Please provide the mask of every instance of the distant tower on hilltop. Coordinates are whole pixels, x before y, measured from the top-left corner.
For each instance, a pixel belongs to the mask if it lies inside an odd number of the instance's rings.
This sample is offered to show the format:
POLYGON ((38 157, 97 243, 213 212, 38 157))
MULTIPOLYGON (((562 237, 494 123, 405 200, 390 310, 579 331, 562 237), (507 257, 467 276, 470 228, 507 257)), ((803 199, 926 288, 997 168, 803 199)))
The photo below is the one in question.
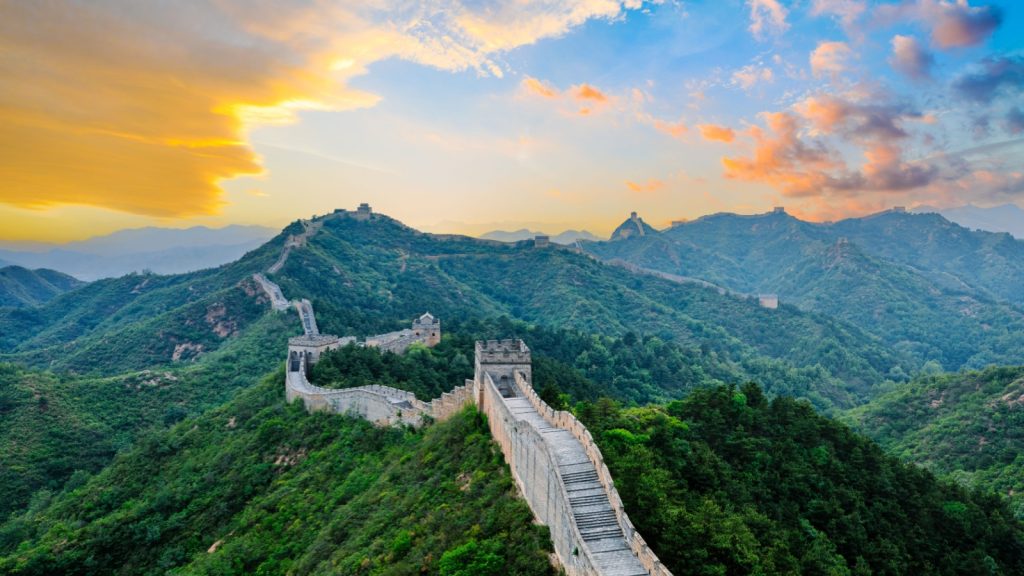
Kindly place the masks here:
POLYGON ((772 213, 775 214, 786 214, 786 211, 784 206, 777 206, 773 208, 772 213))
POLYGON ((906 207, 904 206, 895 206, 892 208, 892 212, 897 213, 906 213, 907 211, 906 207))
POLYGON ((638 215, 636 211, 632 211, 630 215, 630 219, 635 222, 638 220, 638 215))
POLYGON ((440 320, 436 318, 428 312, 413 321, 412 330, 414 335, 419 338, 423 338, 425 343, 428 347, 432 347, 440 343, 441 337, 441 331, 440 320))
POLYGON ((371 217, 372 213, 372 209, 369 204, 364 202, 359 205, 354 215, 356 219, 361 220, 367 220, 371 217))
POLYGON ((549 247, 550 242, 550 237, 546 235, 537 235, 534 239, 534 247, 539 248, 549 247))

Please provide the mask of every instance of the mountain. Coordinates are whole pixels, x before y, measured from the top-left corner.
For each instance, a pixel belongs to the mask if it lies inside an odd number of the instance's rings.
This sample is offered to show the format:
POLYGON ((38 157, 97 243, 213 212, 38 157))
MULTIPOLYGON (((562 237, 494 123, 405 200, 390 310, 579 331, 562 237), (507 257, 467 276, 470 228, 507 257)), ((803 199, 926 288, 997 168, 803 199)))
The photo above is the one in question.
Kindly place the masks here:
POLYGON ((23 266, 51 268, 87 280, 121 276, 133 272, 150 271, 163 274, 180 273, 215 267, 237 259, 275 235, 276 231, 266 227, 233 225, 217 229, 198 227, 183 229, 143 228, 119 231, 109 235, 61 245, 34 244, 28 247, 8 243, 8 248, 0 251, 0 258, 23 266))
MULTIPOLYGON (((504 242, 515 242, 532 239, 540 235, 547 235, 542 232, 531 231, 527 229, 521 229, 514 231, 507 231, 497 230, 485 233, 479 237, 482 239, 494 240, 504 242)), ((550 241, 557 244, 566 245, 572 244, 579 240, 592 241, 600 240, 600 238, 585 230, 567 230, 555 235, 550 236, 550 241)))
POLYGON ((951 476, 960 483, 1000 493, 1009 499, 1018 518, 1024 517, 1024 367, 994 367, 983 370, 941 375, 922 376, 844 414, 842 418, 863 433, 877 441, 890 452, 942 474, 951 476))
MULTIPOLYGON (((715 362, 733 365, 770 387, 792 384, 795 377, 810 386, 797 393, 813 393, 819 406, 854 404, 892 371, 913 371, 912 360, 886 351, 881 343, 848 325, 791 308, 765 310, 752 301, 695 285, 686 285, 602 264, 572 249, 495 244, 466 237, 425 235, 382 215, 367 221, 333 214, 316 222, 318 232, 307 239, 305 247, 292 250, 274 279, 289 296, 311 298, 325 331, 341 334, 370 334, 403 328, 406 320, 427 310, 447 320, 507 316, 529 322, 618 336, 631 332, 657 335, 707 356, 715 362)), ((175 276, 139 275, 96 282, 30 313, 0 312, 0 350, 29 365, 102 374, 172 364, 212 352, 242 334, 266 312, 267 300, 250 275, 265 270, 279 257, 288 236, 300 233, 304 226, 296 222, 273 240, 238 261, 216 269, 175 276)))
POLYGON ((1023 293, 1013 288, 1015 282, 1024 282, 1024 243, 1005 235, 969 231, 934 214, 918 215, 895 212, 830 224, 807 223, 780 212, 753 216, 715 214, 659 232, 583 246, 586 251, 602 259, 710 283, 741 294, 776 293, 783 302, 845 320, 879 337, 889 345, 915 358, 918 364, 934 360, 947 369, 1024 362, 1021 335, 1024 328, 1023 293))
POLYGON ((47 302, 59 295, 84 285, 85 283, 71 276, 52 270, 45 269, 31 270, 18 266, 7 266, 0 269, 0 307, 24 307, 37 306, 47 302))
POLYGON ((658 232, 645 222, 634 211, 630 218, 618 226, 613 232, 611 236, 611 241, 620 240, 632 237, 642 237, 646 235, 653 235, 658 232))
POLYGON ((1001 232, 1009 233, 1019 239, 1024 239, 1024 209, 1014 204, 1007 204, 986 208, 968 204, 968 205, 941 210, 926 206, 919 207, 914 209, 915 213, 939 213, 945 218, 966 228, 1000 233, 1001 232))

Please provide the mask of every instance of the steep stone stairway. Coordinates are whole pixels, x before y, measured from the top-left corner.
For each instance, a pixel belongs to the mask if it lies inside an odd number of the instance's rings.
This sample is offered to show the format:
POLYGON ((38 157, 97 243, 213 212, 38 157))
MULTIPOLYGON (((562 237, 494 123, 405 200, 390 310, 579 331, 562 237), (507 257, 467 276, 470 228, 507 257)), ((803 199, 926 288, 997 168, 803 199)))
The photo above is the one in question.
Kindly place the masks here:
POLYGON ((556 458, 562 480, 569 498, 575 523, 601 574, 608 576, 648 576, 648 572, 632 552, 618 523, 607 494, 598 479, 598 474, 594 465, 588 458, 582 444, 567 430, 552 426, 537 411, 527 398, 513 397, 504 399, 516 419, 527 423, 539 432, 556 458))

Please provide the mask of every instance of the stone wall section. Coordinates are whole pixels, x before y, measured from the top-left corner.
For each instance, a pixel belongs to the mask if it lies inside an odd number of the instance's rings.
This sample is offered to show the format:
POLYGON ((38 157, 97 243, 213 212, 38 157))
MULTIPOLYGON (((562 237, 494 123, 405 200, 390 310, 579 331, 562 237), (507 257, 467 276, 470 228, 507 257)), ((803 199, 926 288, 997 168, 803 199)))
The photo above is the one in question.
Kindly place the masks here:
POLYGON ((571 412, 554 410, 541 399, 521 375, 517 375, 517 383, 526 397, 537 411, 551 426, 569 431, 583 446, 586 455, 597 471, 597 479, 607 494, 618 523, 628 544, 645 569, 653 576, 671 576, 671 572, 663 565, 636 529, 625 511, 623 502, 614 485, 614 481, 604 461, 600 450, 588 429, 571 412))

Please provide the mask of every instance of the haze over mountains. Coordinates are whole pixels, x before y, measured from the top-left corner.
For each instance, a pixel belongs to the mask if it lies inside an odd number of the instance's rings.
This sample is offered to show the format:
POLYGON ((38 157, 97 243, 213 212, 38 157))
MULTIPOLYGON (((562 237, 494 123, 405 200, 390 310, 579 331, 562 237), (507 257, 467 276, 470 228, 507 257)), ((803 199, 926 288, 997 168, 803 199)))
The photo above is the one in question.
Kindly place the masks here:
POLYGON ((926 206, 917 207, 913 211, 919 213, 926 213, 933 212, 938 213, 949 220, 970 229, 978 229, 991 232, 1004 232, 1009 233, 1019 239, 1024 239, 1024 210, 1015 204, 1007 204, 991 207, 981 207, 969 204, 963 206, 945 209, 937 209, 926 206))
MULTIPOLYGON (((519 230, 511 231, 497 230, 485 233, 479 236, 480 238, 505 242, 515 242, 532 239, 538 236, 546 235, 545 233, 537 231, 532 231, 524 228, 519 230)), ((550 241, 557 244, 568 245, 580 240, 598 240, 602 239, 586 230, 567 230, 554 235, 550 235, 550 241)))
POLYGON ((217 229, 198 227, 183 229, 157 228, 153 227, 123 230, 107 235, 65 244, 23 243, 0 243, 0 260, 28 268, 50 268, 86 281, 117 276, 147 270, 162 274, 173 274, 213 267, 236 260, 248 251, 257 247, 277 233, 274 229, 257 226, 232 225, 217 229))

